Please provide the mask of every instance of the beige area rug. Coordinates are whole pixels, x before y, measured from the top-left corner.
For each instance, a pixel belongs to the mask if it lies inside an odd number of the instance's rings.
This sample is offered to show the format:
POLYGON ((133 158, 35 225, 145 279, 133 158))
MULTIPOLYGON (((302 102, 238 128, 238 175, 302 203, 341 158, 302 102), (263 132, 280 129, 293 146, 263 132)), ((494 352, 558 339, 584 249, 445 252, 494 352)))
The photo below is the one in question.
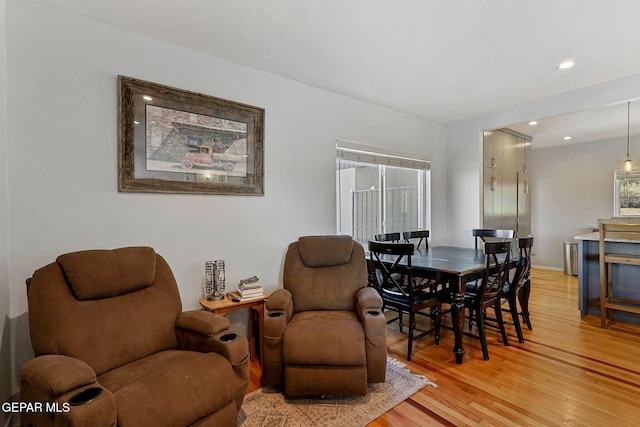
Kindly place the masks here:
POLYGON ((406 369, 403 363, 390 358, 387 363, 386 382, 377 384, 369 384, 368 395, 359 397, 292 398, 286 398, 273 387, 265 387, 246 396, 238 416, 238 425, 242 427, 349 427, 364 426, 408 398, 426 385, 437 386, 424 377, 413 374, 406 369))

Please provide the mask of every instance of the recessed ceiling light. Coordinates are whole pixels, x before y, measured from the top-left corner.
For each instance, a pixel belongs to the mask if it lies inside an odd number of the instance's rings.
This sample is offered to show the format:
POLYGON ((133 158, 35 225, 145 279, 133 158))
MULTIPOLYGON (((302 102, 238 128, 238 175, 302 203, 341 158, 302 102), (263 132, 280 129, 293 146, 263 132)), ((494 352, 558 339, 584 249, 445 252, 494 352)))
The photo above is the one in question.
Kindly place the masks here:
POLYGON ((566 141, 570 140, 573 138, 570 136, 565 136, 563 139, 566 141))
POLYGON ((538 122, 534 120, 535 121, 530 121, 528 124, 531 126, 537 125, 538 123, 538 122))
POLYGON ((567 60, 558 65, 558 68, 561 69, 567 69, 572 67, 576 64, 573 61, 569 60, 567 60))
POLYGON ((144 94, 143 99, 147 101, 152 101, 152 98, 150 96, 146 95, 145 96, 144 94))

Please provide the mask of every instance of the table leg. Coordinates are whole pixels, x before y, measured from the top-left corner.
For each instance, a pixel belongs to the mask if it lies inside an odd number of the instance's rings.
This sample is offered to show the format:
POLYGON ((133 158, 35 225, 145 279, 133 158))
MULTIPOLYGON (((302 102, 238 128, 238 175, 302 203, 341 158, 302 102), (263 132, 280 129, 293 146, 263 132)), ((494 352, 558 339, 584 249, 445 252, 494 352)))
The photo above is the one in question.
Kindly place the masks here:
POLYGON ((452 319, 454 331, 454 335, 455 343, 453 351, 455 356, 456 362, 458 364, 462 363, 462 358, 465 352, 462 344, 465 319, 464 292, 462 280, 458 277, 451 292, 452 300, 452 319))
POLYGON ((254 312, 254 307, 249 306, 251 307, 247 307, 248 332, 249 347, 249 351, 251 359, 258 357, 256 339, 256 321, 254 317, 255 313, 254 312))
MULTIPOLYGON (((254 348, 254 354, 259 358, 261 369, 263 366, 264 354, 264 314, 265 310, 264 307, 264 303, 252 306, 251 309, 254 311, 257 318, 257 331, 252 331, 254 334, 257 332, 257 336, 256 338, 253 334, 254 340, 253 346, 258 348, 254 348)), ((250 319, 250 323, 253 324, 253 319, 250 319)))

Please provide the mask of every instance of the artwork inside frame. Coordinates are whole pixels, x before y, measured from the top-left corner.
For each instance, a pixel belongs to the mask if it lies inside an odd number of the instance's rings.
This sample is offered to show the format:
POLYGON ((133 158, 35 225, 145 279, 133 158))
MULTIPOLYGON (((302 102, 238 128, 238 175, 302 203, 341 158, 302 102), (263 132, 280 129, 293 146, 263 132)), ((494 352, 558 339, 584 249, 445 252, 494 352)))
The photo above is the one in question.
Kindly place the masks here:
POLYGON ((223 99, 118 75, 119 108, 118 121, 118 190, 122 192, 140 192, 257 195, 264 195, 264 109, 223 99))
POLYGON ((640 216, 640 171, 637 170, 628 172, 620 170, 615 172, 614 177, 614 216, 640 216))

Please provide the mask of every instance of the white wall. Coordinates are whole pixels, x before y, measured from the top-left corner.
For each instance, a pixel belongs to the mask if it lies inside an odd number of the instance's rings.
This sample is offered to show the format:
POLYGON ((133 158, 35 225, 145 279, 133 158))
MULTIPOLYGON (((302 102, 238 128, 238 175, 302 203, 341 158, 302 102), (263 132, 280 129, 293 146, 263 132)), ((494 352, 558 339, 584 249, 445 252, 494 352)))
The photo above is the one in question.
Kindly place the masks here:
MULTIPOLYGON (((12 393, 11 386, 11 357, 10 334, 10 302, 9 269, 8 220, 7 148, 6 127, 6 45, 5 18, 5 0, 0 0, 0 403, 4 402, 12 393)), ((4 421, 0 416, 0 422, 4 421)))
POLYGON ((480 179, 482 170, 481 151, 481 124, 473 122, 460 124, 449 128, 447 182, 448 194, 448 243, 455 246, 473 247, 474 242, 471 236, 471 230, 480 226, 480 179))
MULTIPOLYGON (((205 260, 226 259, 228 286, 234 286, 240 278, 258 275, 271 291, 279 284, 283 258, 287 245, 302 235, 336 232, 335 173, 335 143, 338 138, 417 154, 431 161, 433 187, 433 228, 447 229, 446 206, 446 129, 441 125, 311 87, 82 18, 16 0, 7 0, 8 106, 9 211, 11 220, 9 225, 11 317, 24 319, 27 308, 24 280, 37 268, 54 260, 60 253, 91 248, 112 248, 129 245, 150 245, 166 258, 176 275, 185 309, 197 309, 205 260), (211 95, 265 108, 265 197, 117 193, 116 135, 117 78, 119 74, 211 95)), ((27 322, 16 328, 16 369, 28 358, 27 322)))
MULTIPOLYGON (((620 166, 625 149, 620 142, 579 144, 563 148, 561 152, 537 153, 534 140, 531 165, 532 179, 530 187, 532 194, 532 233, 535 237, 533 266, 562 269, 563 265, 562 242, 575 236, 602 216, 609 217, 613 212, 613 170, 620 166), (556 208, 559 200, 569 191, 572 203, 560 202, 564 207, 563 211, 556 208), (560 155, 576 156, 578 163, 565 164, 560 155), (566 182, 549 183, 549 176, 566 182), (582 182, 587 182, 595 188, 586 190, 582 182), (590 165, 598 165, 590 172, 583 168, 590 165), (602 197, 608 197, 611 201, 604 201, 602 197)), ((609 82, 596 86, 520 105, 492 115, 454 124, 448 127, 448 166, 447 170, 448 200, 448 234, 450 244, 472 246, 471 229, 481 225, 480 202, 481 156, 481 130, 501 128, 512 124, 596 107, 633 98, 640 96, 640 74, 634 76, 609 82)))
POLYGON ((573 241, 574 237, 591 231, 597 224, 597 219, 612 217, 614 207, 614 169, 621 169, 626 147, 626 138, 614 140, 593 142, 532 151, 532 181, 535 185, 535 190, 532 194, 532 215, 536 239, 545 244, 545 250, 536 250, 536 265, 559 269, 563 269, 563 242, 573 241))

